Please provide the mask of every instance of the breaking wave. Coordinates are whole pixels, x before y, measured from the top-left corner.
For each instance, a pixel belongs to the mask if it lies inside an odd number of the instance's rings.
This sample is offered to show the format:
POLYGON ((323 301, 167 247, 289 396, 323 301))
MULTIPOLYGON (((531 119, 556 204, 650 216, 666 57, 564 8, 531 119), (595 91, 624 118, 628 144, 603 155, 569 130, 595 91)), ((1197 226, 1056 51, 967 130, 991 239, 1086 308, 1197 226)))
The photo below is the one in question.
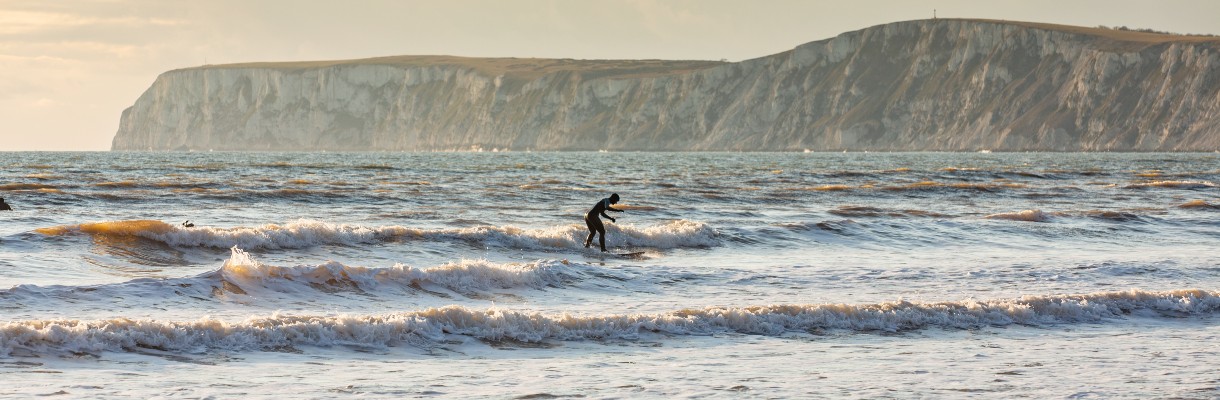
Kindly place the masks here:
POLYGON ((221 291, 245 294, 252 289, 269 289, 277 291, 292 291, 297 284, 324 291, 371 291, 388 284, 397 287, 440 287, 455 292, 470 295, 496 289, 534 288, 557 287, 577 278, 566 261, 542 261, 520 264, 500 264, 482 260, 464 260, 430 268, 417 268, 400 264, 387 268, 371 268, 345 265, 334 261, 314 266, 279 267, 266 265, 255 260, 245 251, 233 248, 231 257, 220 270, 206 275, 221 291))
POLYGON ((651 334, 672 335, 710 335, 724 332, 775 336, 790 332, 819 334, 826 331, 869 332, 897 332, 932 328, 953 329, 1096 322, 1126 318, 1131 315, 1176 318, 1220 312, 1220 294, 1202 290, 1182 290, 1163 292, 1131 291, 1074 295, 1025 296, 1019 299, 925 303, 901 301, 875 304, 774 305, 747 307, 714 307, 681 310, 658 314, 556 315, 496 308, 481 310, 452 306, 384 315, 352 316, 304 316, 276 315, 233 322, 207 318, 194 321, 167 321, 125 318, 89 321, 73 320, 12 321, 0 325, 0 356, 58 353, 85 353, 154 350, 193 353, 221 350, 249 351, 295 349, 301 346, 438 346, 452 334, 488 341, 514 341, 530 343, 553 341, 600 340, 634 340, 651 334))
POLYGON ((367 293, 392 291, 446 296, 446 291, 474 298, 486 297, 492 290, 511 289, 540 289, 565 286, 584 277, 591 266, 562 260, 540 260, 535 262, 502 264, 483 260, 464 260, 426 268, 420 268, 399 264, 386 268, 351 266, 332 261, 317 265, 303 265, 287 267, 267 265, 258 261, 241 249, 233 248, 230 258, 219 269, 192 277, 165 279, 138 279, 121 283, 85 287, 20 285, 8 290, 0 290, 0 298, 20 304, 29 301, 45 305, 49 301, 103 301, 116 298, 128 298, 156 302, 160 300, 187 297, 209 301, 233 295, 256 295, 272 293, 302 293, 311 298, 319 293, 354 292, 367 293))
MULTIPOLYGON (((509 226, 481 226, 468 228, 424 229, 399 226, 380 226, 374 227, 330 223, 312 220, 301 220, 283 225, 271 224, 255 227, 216 228, 212 227, 184 227, 154 220, 128 220, 90 223, 38 229, 39 233, 55 236, 79 232, 94 236, 135 236, 179 247, 243 248, 247 250, 270 249, 295 249, 326 245, 353 245, 405 240, 458 241, 484 245, 545 250, 552 249, 581 249, 587 232, 586 226, 573 224, 539 229, 526 229, 509 226)), ((642 228, 624 224, 610 224, 606 226, 609 236, 607 245, 662 249, 704 247, 713 247, 719 245, 718 232, 705 223, 684 220, 677 220, 666 223, 642 228)))
POLYGON ((1026 210, 1017 212, 1001 213, 988 215, 982 218, 988 219, 1009 220, 1015 221, 1038 222, 1046 222, 1051 219, 1048 214, 1040 210, 1026 210))

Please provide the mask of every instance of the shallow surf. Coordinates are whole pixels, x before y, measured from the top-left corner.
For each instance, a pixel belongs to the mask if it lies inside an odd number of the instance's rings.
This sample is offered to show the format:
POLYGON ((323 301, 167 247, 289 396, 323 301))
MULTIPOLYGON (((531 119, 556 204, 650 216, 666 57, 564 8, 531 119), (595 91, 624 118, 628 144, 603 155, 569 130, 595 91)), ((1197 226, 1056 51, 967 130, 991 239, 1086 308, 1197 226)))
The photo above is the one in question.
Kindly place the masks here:
POLYGON ((623 397, 664 396, 884 397, 900 393, 933 397, 1214 396, 1216 367, 1220 289, 1219 161, 1214 154, 697 153, 3 153, 0 193, 15 209, 0 216, 0 374, 26 384, 0 389, 8 396, 149 397, 161 395, 275 397, 289 384, 299 396, 623 397), (611 253, 645 252, 646 258, 613 257, 585 247, 584 212, 613 191, 621 194, 626 211, 606 226, 611 253))

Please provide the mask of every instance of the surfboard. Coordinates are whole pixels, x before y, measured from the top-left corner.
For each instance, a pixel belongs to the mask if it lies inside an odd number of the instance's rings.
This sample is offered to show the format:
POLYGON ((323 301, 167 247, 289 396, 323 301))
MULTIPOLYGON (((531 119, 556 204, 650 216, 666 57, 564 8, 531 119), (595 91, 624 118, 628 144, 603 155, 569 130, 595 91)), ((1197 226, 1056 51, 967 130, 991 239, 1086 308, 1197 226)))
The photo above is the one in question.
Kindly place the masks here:
POLYGON ((640 252, 620 253, 615 253, 616 256, 625 258, 636 259, 642 259, 648 257, 644 256, 645 252, 639 251, 640 252))
POLYGON ((602 252, 596 253, 587 252, 585 253, 587 256, 594 257, 604 259, 608 257, 629 259, 640 260, 649 258, 644 254, 647 252, 641 251, 636 252, 614 253, 610 252, 600 253, 602 252))

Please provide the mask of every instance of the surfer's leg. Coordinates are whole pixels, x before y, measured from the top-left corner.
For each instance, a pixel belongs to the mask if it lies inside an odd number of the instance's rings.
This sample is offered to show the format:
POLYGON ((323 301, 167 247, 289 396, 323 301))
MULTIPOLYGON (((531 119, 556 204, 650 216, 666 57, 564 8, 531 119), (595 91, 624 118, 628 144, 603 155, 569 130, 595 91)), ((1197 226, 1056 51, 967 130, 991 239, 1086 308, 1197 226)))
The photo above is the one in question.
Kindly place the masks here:
POLYGON ((590 230, 590 233, 586 241, 586 247, 589 247, 595 234, 600 234, 600 240, 602 251, 605 251, 605 231, 604 226, 599 217, 594 216, 590 218, 586 218, 586 223, 590 230))
POLYGON ((598 232, 600 235, 599 240, 600 245, 602 253, 607 251, 605 243, 606 237, 605 229, 603 225, 599 223, 597 227, 598 232))
POLYGON ((586 218, 586 224, 590 232, 585 242, 584 247, 586 248, 590 247, 595 234, 597 233, 597 226, 601 226, 600 221, 596 218, 586 218))

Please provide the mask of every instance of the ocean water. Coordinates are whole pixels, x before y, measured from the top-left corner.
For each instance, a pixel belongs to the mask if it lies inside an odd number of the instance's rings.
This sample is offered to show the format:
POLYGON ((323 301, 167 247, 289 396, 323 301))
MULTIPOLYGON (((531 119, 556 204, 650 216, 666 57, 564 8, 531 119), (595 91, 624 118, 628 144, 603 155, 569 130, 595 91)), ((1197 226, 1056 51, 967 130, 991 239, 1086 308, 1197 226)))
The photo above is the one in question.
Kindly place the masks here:
POLYGON ((284 398, 457 396, 498 398, 779 397, 1219 398, 1220 386, 1220 159, 1217 154, 688 153, 100 153, 0 153, 0 193, 15 210, 0 213, 0 378, 0 396, 284 398), (623 197, 617 223, 607 222, 609 254, 584 247, 584 212, 613 191, 623 197))

